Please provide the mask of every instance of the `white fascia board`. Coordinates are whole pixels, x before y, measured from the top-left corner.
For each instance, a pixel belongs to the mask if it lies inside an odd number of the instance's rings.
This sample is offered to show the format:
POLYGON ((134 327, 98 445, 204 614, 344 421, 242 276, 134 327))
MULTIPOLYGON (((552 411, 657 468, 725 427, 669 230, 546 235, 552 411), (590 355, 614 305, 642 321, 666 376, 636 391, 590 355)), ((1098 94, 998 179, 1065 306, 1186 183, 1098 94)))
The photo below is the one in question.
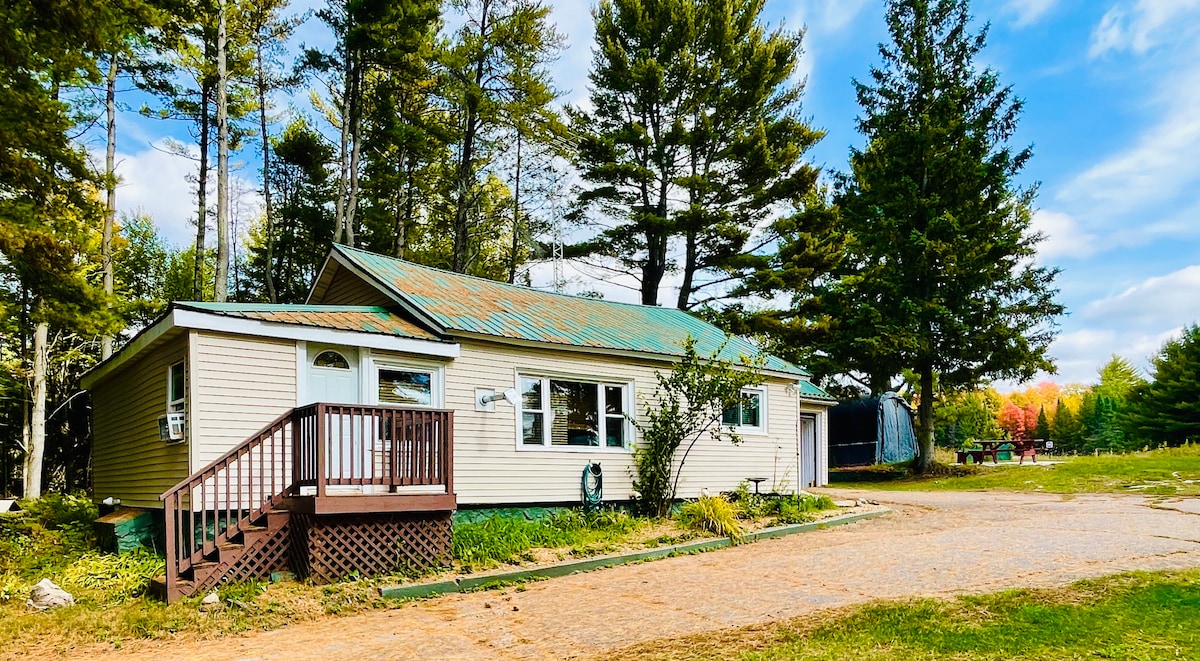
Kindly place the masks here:
POLYGON ((179 326, 200 330, 329 344, 360 347, 444 358, 457 358, 460 354, 459 344, 408 338, 380 334, 310 327, 248 319, 242 319, 184 309, 178 309, 173 312, 174 322, 179 326))
POLYGON ((106 361, 97 366, 83 376, 80 382, 81 387, 86 390, 90 390, 95 383, 108 374, 114 371, 127 361, 143 351, 146 347, 154 343, 166 333, 176 327, 175 316, 178 311, 172 310, 150 326, 142 330, 128 343, 106 361))
POLYGON ((373 286, 396 303, 401 308, 420 321, 425 327, 443 335, 447 333, 447 329, 429 314, 406 297, 364 270, 336 250, 331 253, 331 258, 336 260, 339 266, 349 271, 364 281, 373 286))

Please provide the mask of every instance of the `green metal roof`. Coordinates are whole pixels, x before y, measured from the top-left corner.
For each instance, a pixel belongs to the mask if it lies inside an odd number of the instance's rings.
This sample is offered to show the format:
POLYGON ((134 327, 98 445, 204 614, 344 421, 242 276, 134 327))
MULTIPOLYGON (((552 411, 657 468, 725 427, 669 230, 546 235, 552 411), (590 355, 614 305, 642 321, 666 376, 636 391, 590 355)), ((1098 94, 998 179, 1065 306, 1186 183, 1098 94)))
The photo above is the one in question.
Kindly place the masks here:
POLYGON ((800 398, 811 399, 817 399, 835 402, 835 398, 816 385, 806 380, 802 380, 799 385, 800 398))
MULTIPOLYGON (((698 353, 709 356, 725 343, 721 357, 735 362, 741 355, 750 358, 760 353, 758 347, 743 337, 726 335, 721 329, 686 312, 672 308, 628 304, 547 292, 436 269, 357 249, 335 246, 335 251, 401 301, 405 301, 448 333, 473 333, 543 343, 677 356, 683 354, 682 343, 688 335, 695 339, 698 353)), ((805 377, 809 372, 775 356, 766 356, 767 370, 805 377)), ((810 384, 817 393, 828 396, 810 384)))

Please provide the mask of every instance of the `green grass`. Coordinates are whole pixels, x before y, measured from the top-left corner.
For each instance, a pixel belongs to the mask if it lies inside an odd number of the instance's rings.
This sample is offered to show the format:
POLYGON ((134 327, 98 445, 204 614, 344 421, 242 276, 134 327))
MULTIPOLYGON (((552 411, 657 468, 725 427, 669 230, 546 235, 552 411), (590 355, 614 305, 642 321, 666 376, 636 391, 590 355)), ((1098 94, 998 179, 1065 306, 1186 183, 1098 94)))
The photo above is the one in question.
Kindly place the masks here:
POLYGON ((894 490, 985 490, 1042 491, 1058 493, 1142 493, 1154 495, 1200 495, 1200 444, 1119 455, 1064 457, 1041 456, 1043 461, 1062 462, 1033 466, 985 465, 979 466, 944 466, 928 476, 911 476, 904 467, 873 467, 867 470, 831 472, 831 481, 845 486, 894 490))
POLYGON ((951 659, 960 661, 1121 659, 1141 660, 1200 659, 1200 569, 1178 572, 1128 574, 1080 582, 1063 589, 1019 590, 947 600, 927 599, 866 605, 829 614, 798 618, 785 624, 693 636, 639 646, 608 658, 620 659, 741 659, 745 661, 793 661, 827 659, 858 659, 872 661, 901 661, 951 659))
POLYGON ((614 548, 649 521, 644 519, 633 517, 619 510, 608 510, 587 514, 574 510, 563 510, 542 518, 531 520, 515 517, 493 517, 480 522, 455 525, 453 539, 453 556, 462 568, 469 571, 477 571, 534 559, 530 551, 540 548, 555 549, 570 548, 573 555, 587 555, 606 552, 614 548))

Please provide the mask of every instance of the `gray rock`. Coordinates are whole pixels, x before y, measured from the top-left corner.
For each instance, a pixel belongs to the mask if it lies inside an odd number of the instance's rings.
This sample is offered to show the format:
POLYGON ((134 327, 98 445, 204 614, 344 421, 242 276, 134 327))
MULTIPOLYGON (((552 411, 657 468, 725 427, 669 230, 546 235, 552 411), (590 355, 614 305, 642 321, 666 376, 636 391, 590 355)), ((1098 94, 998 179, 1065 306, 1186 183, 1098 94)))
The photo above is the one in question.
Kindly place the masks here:
POLYGON ((221 600, 217 592, 216 591, 212 591, 205 596, 201 603, 205 606, 211 606, 219 604, 221 600))
POLYGON ((58 586, 49 579, 43 579, 32 588, 27 605, 37 610, 41 611, 74 604, 73 596, 58 586))

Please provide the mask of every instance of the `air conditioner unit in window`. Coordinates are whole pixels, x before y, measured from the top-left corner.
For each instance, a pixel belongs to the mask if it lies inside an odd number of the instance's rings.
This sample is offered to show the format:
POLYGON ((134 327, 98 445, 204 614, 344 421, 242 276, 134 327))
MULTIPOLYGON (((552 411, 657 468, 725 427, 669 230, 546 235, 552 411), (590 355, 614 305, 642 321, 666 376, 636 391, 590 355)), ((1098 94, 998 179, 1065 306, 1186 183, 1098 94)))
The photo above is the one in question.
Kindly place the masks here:
POLYGON ((170 443, 177 443, 185 440, 185 412, 171 412, 158 418, 160 436, 160 440, 170 443))

